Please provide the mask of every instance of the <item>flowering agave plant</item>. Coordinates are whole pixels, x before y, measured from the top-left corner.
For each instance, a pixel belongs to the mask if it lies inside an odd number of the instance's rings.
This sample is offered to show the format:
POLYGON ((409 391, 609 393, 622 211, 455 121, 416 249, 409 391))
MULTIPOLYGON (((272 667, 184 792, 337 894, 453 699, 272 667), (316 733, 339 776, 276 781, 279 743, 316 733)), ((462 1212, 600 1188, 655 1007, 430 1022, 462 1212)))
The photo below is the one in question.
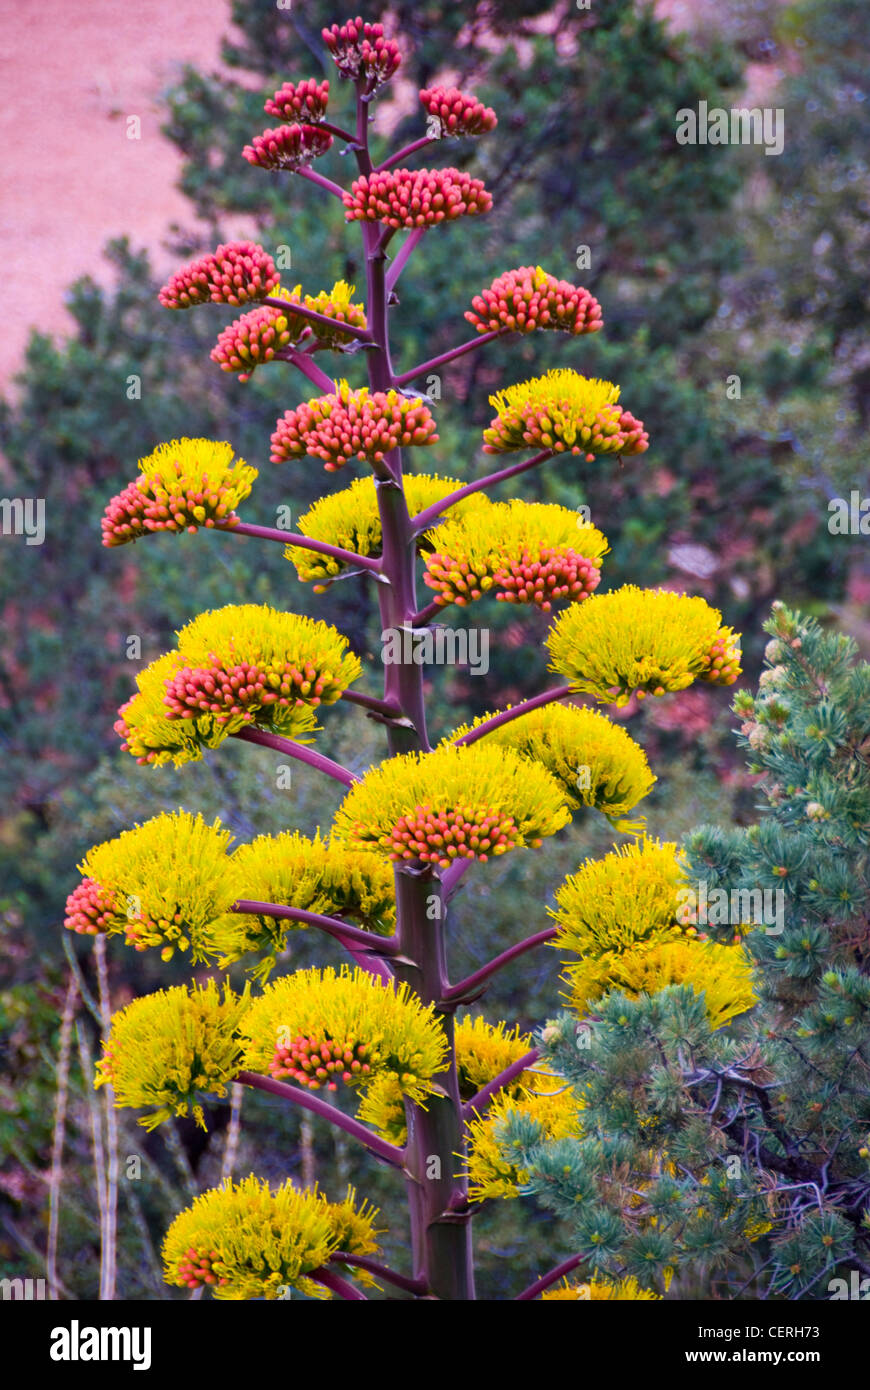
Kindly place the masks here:
MULTIPOLYGON (((493 201, 482 180, 454 167, 405 167, 421 151, 446 137, 484 139, 498 118, 472 94, 433 86, 418 94, 428 134, 388 155, 369 148, 369 103, 401 66, 401 47, 378 25, 354 18, 322 35, 356 111, 347 129, 334 114, 331 84, 296 75, 265 102, 266 115, 284 123, 252 137, 239 157, 314 185, 315 193, 340 200, 364 247, 365 292, 343 282, 309 293, 281 284, 270 253, 249 241, 223 245, 171 277, 159 297, 170 312, 217 304, 245 311, 219 333, 213 361, 243 378, 272 361, 297 369, 300 397, 276 424, 270 457, 281 468, 347 469, 358 476, 311 508, 294 534, 248 523, 238 514, 258 475, 226 442, 173 439, 141 460, 137 478, 106 506, 103 543, 111 547, 205 528, 282 544, 298 578, 322 593, 343 570, 374 587, 383 630, 424 632, 446 605, 520 603, 553 617, 547 645, 563 684, 462 727, 434 748, 429 737, 422 668, 411 656, 384 663, 382 690, 361 692, 362 662, 330 623, 247 603, 201 614, 179 632, 176 646, 141 673, 116 725, 124 748, 142 764, 187 763, 234 737, 303 761, 346 788, 346 797, 324 839, 288 832, 234 847, 228 831, 185 813, 160 816, 89 852, 68 902, 66 927, 219 970, 243 961, 251 978, 241 994, 214 979, 137 998, 114 1016, 95 1082, 112 1088, 115 1105, 143 1108, 147 1128, 186 1114, 205 1124, 203 1101, 236 1081, 326 1117, 407 1181, 410 1268, 399 1271, 379 1262, 374 1211, 351 1191, 343 1203, 250 1178, 204 1193, 172 1223, 163 1248, 166 1283, 231 1299, 286 1297, 286 1290, 358 1300, 374 1279, 418 1298, 474 1299, 473 1218, 480 1199, 517 1197, 527 1176, 499 1141, 505 1119, 531 1124, 553 1142, 583 1136, 582 1103, 541 1059, 546 1042, 474 1016, 453 1019, 506 963, 547 942, 562 952, 578 1027, 610 987, 635 995, 674 982, 698 989, 717 1028, 753 1002, 739 944, 711 945, 676 917, 676 896, 686 877, 675 846, 650 841, 632 812, 655 782, 644 753, 619 725, 575 695, 610 704, 682 690, 695 680, 731 685, 739 673, 738 639, 700 597, 606 586, 607 536, 563 507, 512 499, 509 481, 530 468, 608 468, 647 449, 645 427, 620 402, 620 387, 564 369, 506 386, 490 398, 495 414, 478 445, 483 455, 517 453, 522 458, 467 483, 432 470, 438 437, 434 404, 411 387, 429 372, 496 339, 554 330, 576 338, 602 329, 601 307, 589 292, 538 266, 507 267, 465 312, 475 336, 428 362, 395 367, 388 320, 403 267, 427 235, 454 235, 453 221, 486 215, 493 201), (485 874, 491 858, 541 847, 576 815, 597 812, 630 841, 610 857, 580 866, 556 894, 555 924, 517 941, 465 979, 450 978, 445 927, 463 874, 485 874), (315 745, 337 700, 351 701, 383 727, 385 760, 359 778, 315 745), (280 972, 289 931, 308 929, 330 934, 353 958, 341 969, 280 972), (334 141, 356 161, 356 176, 341 188, 313 167, 334 141), (355 354, 369 381, 354 386, 322 362, 325 354, 355 354), (354 1118, 325 1098, 336 1090, 359 1097, 354 1118), (421 605, 422 582, 435 596, 421 605)), ((593 1282, 593 1298, 655 1299, 661 1292, 630 1279, 593 1282)), ((538 1284, 553 1299, 577 1297, 558 1271, 538 1284)))

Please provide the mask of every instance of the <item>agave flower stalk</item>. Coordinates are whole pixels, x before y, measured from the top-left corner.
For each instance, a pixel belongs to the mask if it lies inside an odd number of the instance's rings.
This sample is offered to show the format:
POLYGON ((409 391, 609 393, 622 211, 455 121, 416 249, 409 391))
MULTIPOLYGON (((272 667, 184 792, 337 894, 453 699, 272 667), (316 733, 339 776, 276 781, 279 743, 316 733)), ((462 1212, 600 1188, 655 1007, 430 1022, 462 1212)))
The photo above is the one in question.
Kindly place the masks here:
MULTIPOLYGON (((380 695, 354 690, 363 665, 330 624, 245 604, 201 615, 178 634, 178 645, 141 673, 115 728, 140 763, 188 762, 231 736, 304 762, 348 790, 327 841, 287 835, 230 850, 225 831, 176 817, 99 848, 81 865, 86 880, 69 896, 67 926, 83 935, 123 935, 138 949, 181 950, 220 968, 260 952, 253 976, 263 993, 177 989, 135 1001, 114 1019, 98 1076, 129 1105, 158 1104, 142 1124, 190 1113, 203 1121, 203 1095, 241 1082, 325 1118, 406 1178, 411 1272, 388 1271, 376 1258, 372 1211, 283 1187, 273 1194, 255 1178, 202 1195, 171 1227, 163 1250, 168 1282, 229 1297, 273 1297, 287 1283, 320 1297, 365 1298, 356 1285, 379 1278, 414 1296, 462 1302, 475 1297, 472 1225, 475 1198, 517 1195, 522 1179, 498 1155, 496 1128, 508 1113, 521 1113, 557 1140, 577 1131, 576 1102, 539 1063, 542 1051, 529 1036, 454 1017, 508 963, 549 942, 579 954, 589 932, 574 879, 562 889, 555 925, 512 944, 460 982, 449 979, 446 927, 450 901, 467 868, 554 836, 577 810, 592 806, 617 829, 638 832, 625 818, 654 782, 642 750, 603 714, 565 702, 578 692, 626 700, 634 689, 657 696, 693 680, 729 684, 739 671, 737 639, 703 600, 621 591, 622 597, 593 598, 607 538, 563 508, 489 499, 485 494, 527 471, 559 459, 575 467, 647 448, 643 424, 619 405, 619 386, 563 371, 510 386, 490 399, 498 414, 482 438, 483 453, 522 453, 520 460, 469 483, 405 471, 404 451, 438 441, 430 402, 404 389, 414 379, 507 335, 552 330, 579 336, 601 328, 601 308, 590 293, 532 265, 506 271, 471 301, 476 336, 407 371, 392 361, 389 313, 399 275, 436 226, 487 212, 493 202, 482 181, 456 168, 406 169, 404 159, 441 139, 482 136, 496 124, 495 112, 456 88, 425 89, 419 99, 438 129, 374 164, 369 144, 370 102, 401 64, 401 50, 379 25, 353 19, 324 31, 324 41, 356 99, 353 132, 328 120, 329 82, 287 82, 266 102, 266 114, 285 123, 256 136, 243 153, 250 164, 301 178, 343 202, 347 223, 361 222, 366 302, 344 281, 314 297, 280 286, 271 256, 253 243, 232 243, 177 273, 161 293, 167 308, 256 304, 221 334, 211 358, 243 379, 273 360, 287 364, 324 394, 287 413, 272 438, 273 463, 287 468, 307 456, 366 475, 314 505, 293 534, 245 521, 236 512, 256 475, 224 445, 175 440, 107 510, 107 545, 207 528, 283 545, 300 578, 320 592, 345 574, 375 580, 381 629, 412 634, 450 602, 571 603, 549 638, 553 667, 569 682, 478 720, 432 749, 420 663, 384 660, 380 695), (383 726, 387 759, 361 777, 311 746, 319 715, 342 698, 383 726), (341 943, 357 967, 268 977, 292 930, 318 929, 341 943), (347 142, 359 176, 345 189, 311 167, 337 137, 347 142), (359 389, 321 369, 312 353, 359 351, 369 384, 359 389), (360 1091, 359 1118, 351 1118, 312 1092, 342 1084, 360 1091), (439 601, 420 608, 417 589, 420 550, 439 601), (610 631, 613 605, 641 633, 634 643, 610 631), (581 751, 592 780, 578 790, 572 758, 581 751), (169 867, 154 847, 168 835, 174 848, 169 867)), ((725 980, 719 1014, 726 1019, 749 997, 740 969, 664 921, 633 976, 622 958, 619 922, 594 957, 566 967, 580 1009, 616 977, 638 991, 663 978, 725 980)), ((671 858, 644 845, 639 882, 664 891, 679 875, 671 858)), ((567 1261, 518 1297, 534 1298, 581 1262, 567 1261)))

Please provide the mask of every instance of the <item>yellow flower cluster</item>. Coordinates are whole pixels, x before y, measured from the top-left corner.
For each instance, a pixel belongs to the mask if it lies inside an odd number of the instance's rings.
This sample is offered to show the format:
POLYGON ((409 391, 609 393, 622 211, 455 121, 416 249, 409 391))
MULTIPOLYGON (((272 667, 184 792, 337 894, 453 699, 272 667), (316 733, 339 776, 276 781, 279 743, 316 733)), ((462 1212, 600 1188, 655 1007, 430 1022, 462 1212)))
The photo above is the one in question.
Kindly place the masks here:
POLYGON ((606 537, 591 523, 579 521, 575 511, 556 505, 515 501, 493 504, 485 512, 453 518, 427 533, 426 541, 433 551, 427 558, 424 582, 435 591, 437 604, 455 603, 461 606, 491 591, 498 600, 513 603, 532 603, 549 613, 553 601, 565 598, 578 603, 588 598, 599 583, 602 557, 610 550, 606 537))
MULTIPOLYGON (((393 872, 380 856, 320 837, 319 831, 312 840, 294 831, 272 836, 261 836, 239 847, 230 858, 235 880, 240 886, 237 898, 287 905, 312 912, 349 919, 376 934, 391 934, 395 919, 393 872)), ((263 983, 274 966, 278 954, 285 949, 288 930, 303 928, 305 924, 288 918, 278 919, 258 914, 238 914, 232 919, 231 928, 222 938, 226 948, 221 967, 250 952, 266 953, 252 974, 263 983)))
POLYGON ((239 895, 239 881, 227 852, 233 836, 216 821, 211 827, 200 817, 183 812, 162 814, 91 849, 78 867, 85 880, 68 898, 65 925, 74 931, 90 933, 97 913, 103 918, 95 928, 109 935, 121 935, 139 951, 160 945, 163 959, 170 960, 176 949, 191 951, 192 962, 208 961, 218 952, 221 929, 231 927, 230 907, 239 895))
MULTIPOLYGON (((522 1034, 517 1027, 509 1032, 504 1023, 491 1025, 480 1016, 468 1017, 456 1021, 454 1037, 456 1063, 460 1096, 463 1101, 469 1101, 486 1085, 508 1067, 531 1050, 534 1044, 531 1036, 522 1034)), ((401 1089, 394 1074, 387 1072, 377 1076, 368 1088, 358 1113, 358 1118, 369 1124, 388 1141, 401 1146, 407 1141, 407 1130, 401 1089)), ((527 1095, 530 1090, 555 1090, 561 1084, 560 1080, 536 1069, 524 1072, 502 1093, 517 1098, 527 1095)))
MULTIPOLYGON (((375 480, 370 475, 356 480, 351 486, 318 499, 299 519, 297 529, 302 535, 367 557, 378 555, 381 549, 382 535, 375 480)), ((459 480, 422 474, 404 476, 403 484, 409 513, 412 517, 464 486, 459 480)), ((322 582, 340 573, 345 567, 341 561, 290 544, 285 551, 285 557, 293 563, 301 582, 322 581, 315 586, 315 593, 324 591, 322 582)), ((459 516, 491 506, 489 498, 482 492, 476 492, 456 503, 451 513, 459 516)))
MULTIPOLYGON (((619 990, 632 997, 654 993, 671 985, 689 985, 698 995, 703 995, 711 1025, 716 1030, 753 1007, 757 1001, 753 987, 751 967, 741 945, 726 945, 704 940, 687 938, 680 940, 651 939, 628 952, 609 953, 598 962, 608 971, 601 991, 619 990)), ((584 986, 580 991, 584 998, 575 1000, 583 1009, 588 999, 584 986)))
POLYGON ((148 456, 139 460, 139 476, 107 505, 102 521, 103 545, 113 547, 130 542, 154 532, 195 532, 201 525, 211 529, 216 525, 232 527, 240 521, 234 509, 250 492, 259 471, 236 458, 231 444, 202 438, 184 438, 162 444, 148 456))
POLYGON ((249 1003, 247 992, 237 997, 226 984, 222 999, 213 980, 204 986, 178 987, 141 997, 113 1016, 110 1032, 97 1067, 96 1087, 110 1083, 114 1090, 116 1107, 157 1107, 138 1122, 150 1130, 171 1117, 191 1114, 200 1126, 206 1129, 201 1097, 209 1094, 221 1097, 241 1068, 241 1043, 237 1031, 249 1003))
POLYGON ((587 378, 570 369, 553 369, 544 376, 516 384, 490 397, 490 404, 497 410, 497 416, 483 435, 483 452, 495 454, 533 448, 584 455, 591 461, 597 454, 642 452, 648 448, 648 437, 642 423, 618 405, 620 388, 610 382, 587 378))
MULTIPOLYGON (((272 1193, 268 1184, 253 1176, 206 1191, 175 1218, 165 1237, 162 1250, 165 1282, 183 1288, 211 1287, 215 1297, 222 1300, 277 1299, 288 1297, 292 1288, 311 1297, 327 1298, 331 1293, 309 1275, 324 1266, 337 1251, 362 1256, 378 1253, 374 1220, 378 1213, 365 1203, 357 1205, 352 1187, 343 1203, 330 1203, 321 1192, 296 1190, 288 1180, 272 1193)), ((361 1272, 348 1270, 359 1279, 361 1272)), ((365 1275, 360 1282, 372 1282, 365 1275)))
MULTIPOLYGON (((480 741, 514 751, 541 764, 558 780, 571 811, 587 806, 602 812, 620 831, 636 831, 641 823, 626 820, 626 816, 649 792, 656 779, 651 771, 644 751, 623 728, 598 711, 571 704, 554 703, 531 711, 488 732, 480 741)), ((472 723, 454 730, 447 741, 455 741, 493 716, 484 714, 472 723)))
POLYGON ((545 769, 511 751, 481 742, 467 747, 441 746, 432 753, 399 755, 384 762, 351 788, 336 817, 334 834, 352 844, 378 846, 394 860, 418 860, 446 867, 457 858, 486 858, 520 846, 538 847, 543 837, 555 834, 571 817, 558 781, 545 769))
POLYGON ((617 1281, 593 1279, 583 1284, 573 1284, 567 1279, 558 1287, 545 1291, 541 1297, 542 1301, 646 1301, 660 1300, 662 1296, 639 1285, 633 1275, 617 1281))
POLYGON ((733 684, 740 672, 739 638, 722 624, 721 613, 702 598, 660 590, 645 590, 628 585, 564 612, 554 625, 547 639, 553 669, 569 679, 576 690, 594 695, 599 701, 624 705, 634 692, 641 698, 687 688, 696 678, 723 685, 733 684))
POLYGON ((321 1047, 332 1055, 334 1044, 341 1044, 341 1053, 348 1052, 361 1064, 346 1071, 345 1081, 364 1088, 384 1071, 394 1076, 401 1093, 420 1103, 433 1091, 432 1077, 446 1069, 448 1051, 445 1035, 432 1006, 424 1006, 406 985, 387 984, 358 968, 353 971, 345 967, 338 973, 332 969, 299 971, 276 980, 252 1004, 240 1026, 245 1043, 244 1068, 296 1080, 313 1088, 341 1077, 345 1069, 340 1056, 332 1067, 315 1062, 321 1047), (313 1061, 300 1069, 293 1058, 303 1052, 313 1061), (301 1069, 309 1074, 306 1083, 295 1073, 301 1069))
POLYGON ((557 910, 550 912, 561 928, 552 946, 575 953, 580 960, 566 965, 564 978, 571 988, 571 1003, 583 1017, 601 996, 614 989, 634 997, 676 984, 688 984, 699 994, 703 994, 712 1026, 719 1027, 755 1004, 749 961, 740 946, 725 946, 697 938, 693 928, 684 928, 677 919, 678 893, 687 883, 685 868, 676 845, 646 839, 621 847, 599 860, 590 859, 556 891, 557 910))
POLYGON ((178 649, 159 658, 137 677, 138 694, 121 709, 115 727, 123 739, 122 747, 142 762, 179 764, 200 758, 203 747, 215 747, 228 736, 251 724, 297 740, 317 729, 315 710, 320 704, 333 704, 361 674, 360 660, 347 650, 347 640, 330 624, 256 605, 232 605, 200 615, 178 632, 178 649))

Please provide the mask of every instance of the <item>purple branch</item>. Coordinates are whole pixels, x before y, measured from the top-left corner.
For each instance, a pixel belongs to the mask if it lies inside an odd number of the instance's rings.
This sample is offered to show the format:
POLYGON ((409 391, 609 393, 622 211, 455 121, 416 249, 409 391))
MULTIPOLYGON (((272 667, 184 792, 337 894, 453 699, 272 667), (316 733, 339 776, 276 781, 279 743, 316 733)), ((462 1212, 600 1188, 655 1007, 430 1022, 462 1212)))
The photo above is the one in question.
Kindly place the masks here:
POLYGON ((549 928, 541 931, 507 949, 461 981, 447 989, 444 998, 444 1003, 455 1003, 461 1001, 465 995, 475 990, 512 960, 558 935, 558 928, 549 928))
POLYGON ((276 353, 276 358, 290 362, 294 366, 323 393, 334 394, 337 388, 335 380, 327 375, 307 354, 300 352, 293 348, 288 348, 276 353))
POLYGON ((501 470, 469 484, 442 499, 412 518, 412 524, 417 534, 427 529, 437 517, 461 500, 475 492, 490 487, 499 482, 526 471, 552 458, 555 451, 545 450, 530 459, 501 470))
POLYGON ((375 954, 387 956, 398 954, 399 948, 393 936, 382 937, 351 925, 340 919, 291 906, 245 899, 238 899, 229 910, 236 913, 257 915, 303 922, 319 929, 343 942, 347 941, 359 944, 375 954))
POLYGON ((392 291, 407 261, 415 248, 419 243, 426 231, 426 227, 417 227, 410 231, 394 261, 386 275, 385 281, 386 289, 388 294, 392 291))
POLYGON ((535 709, 563 699, 574 693, 572 685, 564 685, 542 693, 491 717, 455 741, 455 746, 465 746, 475 742, 489 732, 535 709))
POLYGON ((429 360, 396 378, 396 385, 401 386, 428 371, 432 370, 472 351, 482 345, 499 337, 505 336, 514 330, 505 329, 493 330, 469 340, 457 347, 429 360))
POLYGON ((297 175, 304 178, 329 192, 340 199, 343 199, 344 191, 339 185, 307 166, 304 166, 295 170, 297 175))
POLYGON ((530 1301, 534 1299, 583 1262, 584 1256, 576 1255, 568 1258, 527 1288, 516 1297, 515 1301, 530 1301))
POLYGON ((350 551, 308 537, 301 534, 241 522, 233 526, 219 525, 209 529, 226 531, 281 543, 287 546, 292 545, 334 558, 342 563, 375 573, 380 573, 380 559, 364 557, 350 551))
POLYGON ((542 1053, 537 1049, 533 1049, 496 1076, 469 1101, 462 1108, 463 1118, 467 1121, 475 1114, 481 1114, 488 1106, 496 1094, 511 1083, 538 1060, 542 1053))
POLYGON ((390 719, 401 717, 401 709, 398 704, 383 700, 348 689, 343 693, 342 698, 350 703, 356 704, 366 709, 390 719))
POLYGON ((321 1267, 310 1272, 308 1277, 314 1280, 337 1294, 345 1301, 367 1301, 367 1296, 334 1271, 321 1267))
POLYGON ((244 741, 267 747, 304 762, 349 787, 359 780, 350 771, 322 754, 296 742, 266 731, 247 726, 232 736, 244 741))
POLYGON ((268 296, 259 302, 266 306, 281 310, 286 314, 291 314, 326 326, 334 333, 337 326, 341 329, 342 333, 365 342, 370 341, 368 331, 351 324, 343 323, 333 318, 311 309, 303 304, 268 296))
POLYGON ((375 172, 382 172, 392 167, 402 160, 407 158, 417 151, 431 144, 436 142, 436 138, 427 135, 401 148, 377 166, 375 172))
POLYGON ((240 1083, 286 1099, 324 1118, 362 1143, 368 1150, 387 1164, 402 1169, 404 1162, 404 1150, 382 1139, 359 1122, 321 1099, 308 1089, 291 1085, 271 1077, 248 1071, 240 1071, 234 1079, 240 1083))
POLYGON ((469 859, 460 859, 453 862, 448 869, 441 874, 441 880, 445 901, 449 902, 457 890, 459 882, 470 866, 473 861, 469 859))
POLYGON ((411 619, 411 626, 415 628, 421 628, 427 626, 431 621, 445 610, 446 605, 434 601, 416 612, 411 619))
POLYGON ((318 123, 319 128, 331 134, 338 139, 342 140, 352 145, 355 139, 354 135, 340 127, 329 122, 323 121, 318 123))
POLYGON ((371 1273, 382 1280, 408 1292, 420 1295, 428 1293, 428 1286, 424 1280, 403 1275, 368 1257, 337 1251, 330 1256, 330 1263, 335 1262, 362 1269, 371 1273))

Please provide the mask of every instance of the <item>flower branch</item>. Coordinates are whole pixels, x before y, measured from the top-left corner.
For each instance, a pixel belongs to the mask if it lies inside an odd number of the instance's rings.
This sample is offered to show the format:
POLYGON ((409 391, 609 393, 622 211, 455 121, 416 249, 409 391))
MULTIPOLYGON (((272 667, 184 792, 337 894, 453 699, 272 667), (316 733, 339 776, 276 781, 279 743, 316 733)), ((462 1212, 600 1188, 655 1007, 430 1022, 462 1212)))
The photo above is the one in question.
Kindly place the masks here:
POLYGON ((402 1290, 415 1294, 422 1295, 429 1291, 425 1280, 413 1278, 399 1273, 371 1258, 339 1251, 330 1256, 330 1262, 364 1270, 402 1290))
POLYGON ((352 942, 371 950, 374 954, 388 956, 398 954, 399 948, 392 936, 381 937, 347 923, 340 919, 287 905, 283 905, 244 899, 239 899, 232 905, 231 912, 272 917, 279 920, 285 919, 302 922, 315 927, 343 942, 352 942))
POLYGON ((514 1062, 495 1077, 470 1100, 463 1105, 462 1113, 465 1120, 481 1114, 488 1106, 496 1094, 514 1081, 540 1058, 541 1052, 537 1049, 532 1049, 514 1062))
POLYGON ((380 562, 377 558, 364 557, 353 552, 300 534, 238 521, 234 526, 216 525, 213 529, 277 542, 287 546, 295 546, 329 556, 344 564, 352 565, 357 568, 378 575, 380 571, 380 562))
POLYGON ((274 750, 303 762, 324 773, 348 787, 352 786, 358 779, 346 768, 322 754, 306 746, 267 731, 248 726, 231 735, 243 741, 254 743, 274 750))
POLYGON ((253 1072, 240 1071, 234 1079, 240 1083, 290 1101, 327 1120, 357 1140, 374 1155, 393 1167, 402 1168, 404 1163, 404 1150, 382 1139, 359 1122, 323 1100, 309 1090, 253 1072))
POLYGON ((563 1277, 575 1269, 583 1262, 584 1256, 580 1255, 574 1255, 566 1259, 532 1284, 516 1297, 515 1301, 532 1301, 563 1277))
POLYGON ((422 239, 426 231, 426 227, 418 227, 410 231, 386 275, 386 289, 388 294, 393 290, 405 265, 416 247, 422 239))
POLYGON ((344 1279, 334 1271, 323 1267, 311 1273, 310 1277, 323 1286, 338 1294, 345 1301, 367 1301, 367 1296, 348 1281, 344 1279))
POLYGON ((475 742, 480 738, 494 729, 500 727, 533 710, 566 698, 575 692, 571 685, 567 684, 542 693, 499 713, 472 729, 466 734, 455 740, 456 746, 466 746, 475 742))
POLYGON ((456 503, 477 491, 488 488, 499 482, 522 473, 545 462, 554 456, 554 450, 547 449, 531 458, 481 478, 459 489, 412 518, 412 525, 417 535, 429 528, 435 520, 456 503))
MULTIPOLYGON (((499 329, 478 335, 455 348, 449 350, 417 366, 411 370, 396 377, 395 382, 399 388, 417 377, 448 363, 497 338, 506 336, 513 330, 499 329)), ((394 275, 393 284, 399 276, 394 275)))
POLYGON ((375 172, 380 173, 394 166, 418 151, 436 142, 436 138, 427 135, 416 140, 401 148, 378 165, 375 172))
POLYGON ((304 166, 295 170, 297 174, 327 191, 342 200, 345 192, 338 184, 307 166, 304 166))
MULTIPOLYGON (((294 316, 306 319, 327 327, 333 335, 336 329, 336 320, 294 300, 289 306, 294 316)), ((358 339, 363 342, 369 342, 370 338, 367 330, 348 323, 341 323, 340 327, 343 335, 358 339)), ((281 310, 285 315, 288 310, 288 301, 274 297, 268 296, 260 301, 263 305, 281 310)))
POLYGON ((507 949, 492 959, 479 969, 446 991, 444 1002, 455 1004, 461 1002, 468 993, 475 991, 493 975, 514 959, 522 955, 556 936, 559 929, 552 928, 543 930, 507 949))

